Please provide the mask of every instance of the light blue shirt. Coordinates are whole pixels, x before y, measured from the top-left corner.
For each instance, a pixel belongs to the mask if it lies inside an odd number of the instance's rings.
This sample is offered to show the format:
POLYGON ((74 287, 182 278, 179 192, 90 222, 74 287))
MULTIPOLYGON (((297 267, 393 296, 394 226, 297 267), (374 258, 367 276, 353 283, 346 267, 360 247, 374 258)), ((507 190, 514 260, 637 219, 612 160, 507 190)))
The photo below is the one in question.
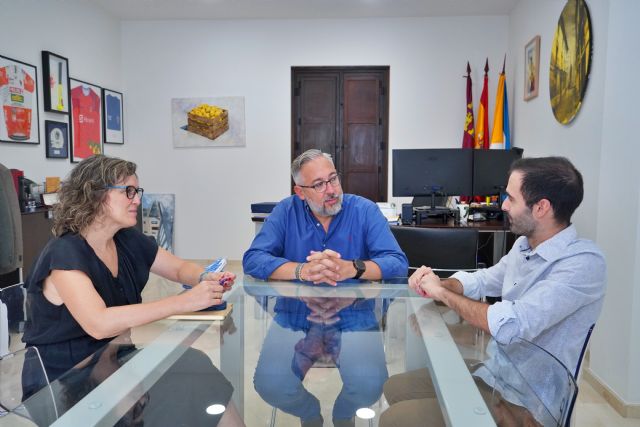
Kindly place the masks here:
POLYGON ((391 232, 387 221, 376 204, 366 198, 344 193, 341 211, 333 217, 326 232, 306 203, 297 196, 293 195, 280 201, 267 218, 262 228, 243 257, 243 268, 245 273, 260 279, 267 279, 278 267, 287 262, 304 262, 311 251, 320 251, 331 249, 341 254, 342 259, 349 260, 359 259, 374 261, 380 268, 383 280, 394 277, 407 277, 408 261, 391 232))
POLYGON ((509 252, 495 266, 472 273, 458 272, 452 276, 462 283, 465 296, 476 300, 486 296, 501 296, 503 300, 490 306, 488 310, 488 323, 491 334, 499 343, 507 343, 514 337, 523 338, 540 346, 558 358, 574 374, 589 327, 596 322, 602 307, 606 283, 606 268, 604 256, 592 241, 577 238, 576 228, 572 225, 532 249, 526 237, 519 237, 509 252))

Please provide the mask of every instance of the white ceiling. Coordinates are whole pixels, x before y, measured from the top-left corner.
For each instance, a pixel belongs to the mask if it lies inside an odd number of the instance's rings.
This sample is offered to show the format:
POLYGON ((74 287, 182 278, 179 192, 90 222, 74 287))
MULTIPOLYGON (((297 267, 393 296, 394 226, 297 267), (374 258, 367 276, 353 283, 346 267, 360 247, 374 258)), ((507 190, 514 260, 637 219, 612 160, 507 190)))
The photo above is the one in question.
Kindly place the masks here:
POLYGON ((343 18, 404 17, 494 15, 507 15, 519 0, 89 0, 121 20, 207 19, 298 19, 343 18))

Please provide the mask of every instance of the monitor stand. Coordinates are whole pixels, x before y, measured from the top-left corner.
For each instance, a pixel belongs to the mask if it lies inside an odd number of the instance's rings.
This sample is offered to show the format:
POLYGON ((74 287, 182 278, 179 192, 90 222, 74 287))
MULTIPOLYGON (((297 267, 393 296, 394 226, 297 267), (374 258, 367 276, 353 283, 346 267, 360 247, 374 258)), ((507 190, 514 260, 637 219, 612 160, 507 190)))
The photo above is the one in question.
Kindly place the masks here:
POLYGON ((438 220, 443 221, 441 222, 446 223, 448 219, 452 214, 453 211, 451 209, 441 206, 436 206, 435 202, 437 194, 433 191, 430 196, 431 201, 431 205, 429 206, 414 207, 415 214, 416 220, 416 224, 420 225, 418 224, 429 222, 438 222, 438 220))

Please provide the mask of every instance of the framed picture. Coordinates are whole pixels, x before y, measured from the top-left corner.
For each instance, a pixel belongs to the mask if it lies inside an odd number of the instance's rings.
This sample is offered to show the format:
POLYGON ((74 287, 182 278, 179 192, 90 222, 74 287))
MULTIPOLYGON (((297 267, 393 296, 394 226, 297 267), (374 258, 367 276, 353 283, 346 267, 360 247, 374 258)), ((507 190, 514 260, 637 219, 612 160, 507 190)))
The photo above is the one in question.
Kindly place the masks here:
POLYGON ((540 36, 535 36, 525 47, 525 65, 524 69, 525 71, 524 80, 525 84, 524 95, 524 100, 527 101, 538 96, 539 88, 539 75, 540 53, 540 36))
POLYGON ((39 117, 37 71, 35 66, 5 57, 0 55, 0 141, 18 143, 39 144, 39 117))
POLYGON ((43 77, 44 106, 45 111, 57 112, 61 113, 68 114, 70 109, 69 102, 69 76, 68 59, 61 56, 47 51, 42 51, 43 77))
POLYGON ((102 97, 103 95, 103 107, 104 115, 103 119, 104 127, 104 143, 124 144, 123 115, 123 97, 122 93, 103 88, 102 97))
POLYGON ((61 122, 46 120, 45 122, 46 158, 68 158, 69 137, 68 124, 65 122, 61 122))
POLYGON ((98 86, 72 78, 69 79, 71 107, 71 135, 70 142, 71 162, 78 162, 95 154, 103 154, 102 105, 102 89, 98 86))

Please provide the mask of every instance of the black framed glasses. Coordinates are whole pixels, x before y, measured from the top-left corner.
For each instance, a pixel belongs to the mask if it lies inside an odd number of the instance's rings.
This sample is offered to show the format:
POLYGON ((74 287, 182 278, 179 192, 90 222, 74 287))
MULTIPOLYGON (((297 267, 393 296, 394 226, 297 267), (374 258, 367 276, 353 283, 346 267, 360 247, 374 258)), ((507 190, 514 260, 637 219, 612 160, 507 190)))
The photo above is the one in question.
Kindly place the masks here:
POLYGON ((307 186, 303 185, 298 185, 299 187, 306 188, 313 188, 316 192, 321 193, 325 192, 327 184, 330 184, 334 188, 340 186, 340 174, 337 174, 332 176, 328 180, 324 181, 320 181, 312 185, 307 186))
POLYGON ((144 191, 144 189, 139 187, 136 187, 131 185, 127 186, 119 185, 111 185, 113 186, 108 186, 105 188, 110 189, 124 189, 126 195, 128 199, 134 199, 136 194, 142 199, 144 191))

